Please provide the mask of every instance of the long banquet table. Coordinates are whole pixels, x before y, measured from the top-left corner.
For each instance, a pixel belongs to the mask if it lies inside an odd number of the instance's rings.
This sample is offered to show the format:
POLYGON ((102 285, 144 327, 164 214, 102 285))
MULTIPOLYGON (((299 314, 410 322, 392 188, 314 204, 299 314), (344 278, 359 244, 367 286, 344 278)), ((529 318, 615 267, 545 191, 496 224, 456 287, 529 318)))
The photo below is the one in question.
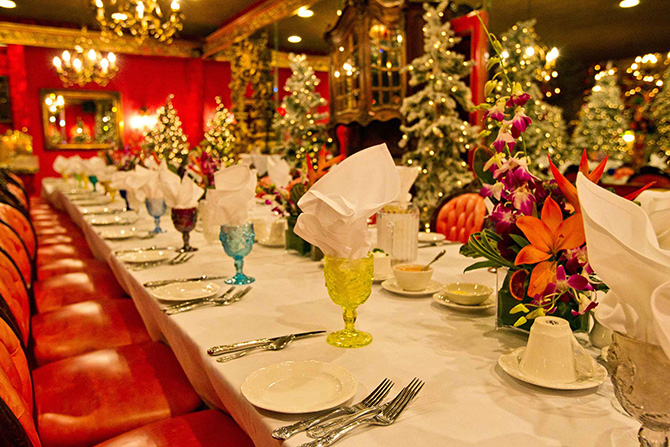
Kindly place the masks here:
MULTIPOLYGON (((397 383, 391 396, 415 376, 427 382, 422 391, 393 426, 362 429, 341 439, 339 446, 393 447, 420 446, 569 446, 576 447, 635 446, 636 422, 614 409, 612 385, 608 382, 592 390, 566 392, 544 389, 519 382, 505 374, 496 364, 501 353, 525 345, 525 338, 515 332, 494 329, 494 310, 468 314, 439 306, 430 298, 407 298, 391 294, 375 283, 370 300, 359 308, 358 327, 373 334, 373 344, 359 349, 341 349, 329 346, 323 336, 299 340, 278 352, 260 352, 223 364, 208 356, 205 350, 214 345, 317 329, 337 330, 342 328, 341 309, 329 301, 320 264, 279 249, 256 245, 245 261, 245 272, 256 278, 252 292, 233 306, 204 308, 172 316, 165 315, 158 301, 141 285, 147 281, 203 275, 233 275, 233 263, 218 244, 208 245, 200 233, 192 232, 191 243, 199 249, 187 264, 131 271, 113 255, 115 250, 158 245, 180 246, 181 239, 166 214, 162 221, 167 232, 151 239, 108 242, 97 235, 101 227, 90 227, 79 209, 58 188, 56 179, 45 179, 42 192, 55 206, 65 210, 84 233, 96 257, 107 261, 124 289, 131 296, 152 336, 169 344, 193 385, 208 405, 228 411, 259 447, 274 447, 282 444, 270 436, 273 429, 300 419, 301 415, 284 415, 257 409, 243 397, 239 388, 249 374, 259 368, 287 360, 316 360, 338 364, 349 370, 359 381, 354 403, 368 394, 385 376, 397 383)), ((461 273, 471 261, 459 255, 457 245, 447 245, 447 255, 435 267, 434 278, 444 283, 462 280, 495 285, 495 276, 485 271, 461 273)), ((419 261, 429 261, 441 247, 419 248, 419 261)), ((308 441, 302 433, 283 443, 289 447, 308 441)), ((144 210, 137 225, 150 229, 152 222, 144 210)))

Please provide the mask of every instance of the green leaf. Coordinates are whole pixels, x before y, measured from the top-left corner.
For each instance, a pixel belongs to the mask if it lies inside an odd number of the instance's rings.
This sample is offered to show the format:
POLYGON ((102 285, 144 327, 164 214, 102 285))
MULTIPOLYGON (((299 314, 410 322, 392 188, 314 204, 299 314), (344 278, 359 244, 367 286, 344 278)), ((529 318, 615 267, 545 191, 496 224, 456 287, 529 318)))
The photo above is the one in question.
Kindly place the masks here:
POLYGON ((512 240, 522 248, 530 244, 528 240, 521 236, 515 234, 511 234, 509 235, 512 239, 512 240))
POLYGON ((488 261, 483 261, 475 263, 469 266, 464 269, 464 273, 475 270, 485 268, 496 268, 501 267, 500 264, 492 260, 486 260, 488 261))
POLYGON ((476 175, 479 180, 482 184, 491 184, 496 183, 492 173, 489 171, 484 171, 483 167, 493 154, 490 150, 486 148, 481 147, 476 149, 473 155, 473 167, 476 175))

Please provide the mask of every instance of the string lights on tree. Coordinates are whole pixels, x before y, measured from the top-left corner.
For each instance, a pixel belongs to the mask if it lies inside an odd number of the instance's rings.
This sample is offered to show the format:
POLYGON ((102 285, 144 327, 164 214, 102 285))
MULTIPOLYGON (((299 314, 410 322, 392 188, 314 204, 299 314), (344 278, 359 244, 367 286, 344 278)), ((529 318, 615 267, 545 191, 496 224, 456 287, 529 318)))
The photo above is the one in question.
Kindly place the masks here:
POLYGON ((235 138, 231 131, 230 127, 234 121, 234 116, 230 113, 218 96, 215 98, 217 105, 215 112, 211 119, 207 123, 205 137, 205 141, 201 145, 204 152, 216 159, 221 161, 224 166, 230 165, 234 163, 234 155, 233 146, 235 142, 235 138))
POLYGON ((187 139, 183 132, 180 120, 172 103, 173 95, 169 95, 166 100, 166 104, 157 110, 157 124, 153 129, 146 133, 142 146, 146 151, 156 154, 159 159, 164 159, 171 165, 176 168, 180 168, 184 166, 187 160, 190 149, 187 139))

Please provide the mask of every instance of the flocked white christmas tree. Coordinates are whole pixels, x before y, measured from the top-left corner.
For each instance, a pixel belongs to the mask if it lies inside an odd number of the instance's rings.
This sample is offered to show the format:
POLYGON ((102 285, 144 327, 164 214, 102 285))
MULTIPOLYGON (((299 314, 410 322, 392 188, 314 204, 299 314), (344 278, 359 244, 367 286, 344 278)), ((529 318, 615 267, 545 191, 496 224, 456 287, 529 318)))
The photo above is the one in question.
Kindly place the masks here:
POLYGON ((145 138, 142 144, 143 149, 155 154, 161 159, 165 159, 168 163, 176 168, 180 168, 186 163, 190 149, 186 137, 183 132, 180 120, 172 103, 173 95, 169 95, 166 100, 166 105, 158 109, 157 114, 157 123, 155 127, 145 134, 145 138))
POLYGON ((578 162, 581 152, 575 153, 569 145, 565 122, 560 108, 543 101, 544 95, 539 84, 547 78, 552 79, 552 73, 556 71, 549 68, 555 60, 557 53, 552 53, 547 61, 550 50, 543 44, 534 29, 535 19, 516 23, 513 27, 501 35, 501 40, 504 58, 503 62, 508 69, 507 73, 510 81, 519 83, 525 92, 532 97, 524 106, 525 114, 533 120, 532 125, 523 136, 528 154, 534 166, 543 167, 548 167, 547 155, 551 156, 553 163, 560 164, 578 162))
POLYGON ((403 156, 403 163, 420 171, 414 186, 415 192, 414 203, 420 208, 422 224, 426 225, 439 202, 452 191, 464 187, 474 179, 467 165, 467 152, 476 145, 476 135, 474 129, 459 116, 457 104, 466 112, 472 108, 470 89, 461 79, 470 73, 470 68, 464 60, 464 56, 450 49, 461 40, 453 34, 449 22, 443 23, 444 12, 448 5, 448 1, 443 1, 435 7, 425 3, 424 55, 412 61, 407 69, 410 75, 409 86, 421 88, 416 93, 404 99, 401 109, 406 124, 401 126, 403 134, 399 144, 400 148, 410 148, 403 156))
POLYGON ((284 88, 288 95, 284 97, 273 124, 278 140, 277 152, 283 154, 287 161, 297 166, 301 166, 308 155, 316 165, 319 150, 328 139, 324 122, 328 115, 317 111, 319 107, 326 105, 325 100, 315 89, 321 83, 314 73, 313 69, 308 63, 304 54, 298 55, 291 53, 289 58, 292 74, 287 80, 284 88))
POLYGON ((579 113, 579 121, 574 131, 572 142, 573 149, 581 151, 586 148, 589 153, 593 151, 600 152, 605 155, 609 155, 611 159, 621 160, 629 158, 627 150, 627 144, 622 138, 629 125, 624 113, 624 106, 621 96, 621 90, 618 86, 614 69, 609 64, 607 68, 595 75, 596 82, 591 92, 579 113))
POLYGON ((231 165, 234 161, 234 156, 233 147, 235 140, 230 127, 234 120, 233 116, 222 102, 220 96, 215 98, 217 105, 215 112, 211 119, 209 119, 206 126, 205 140, 202 145, 202 150, 221 162, 224 165, 231 165))
POLYGON ((667 68, 663 77, 663 88, 653 101, 650 107, 651 114, 656 130, 654 152, 660 155, 670 155, 670 67, 667 68))

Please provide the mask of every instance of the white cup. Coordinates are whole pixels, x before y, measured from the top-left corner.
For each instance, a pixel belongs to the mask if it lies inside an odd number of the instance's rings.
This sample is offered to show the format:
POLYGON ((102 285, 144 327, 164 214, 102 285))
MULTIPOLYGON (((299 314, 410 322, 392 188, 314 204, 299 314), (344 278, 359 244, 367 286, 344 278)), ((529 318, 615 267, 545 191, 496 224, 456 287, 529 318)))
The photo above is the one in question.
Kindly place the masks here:
POLYGON ((524 374, 532 378, 545 381, 564 383, 574 382, 578 378, 575 363, 575 345, 579 346, 574 336, 567 320, 560 318, 547 316, 537 318, 531 328, 528 343, 518 368, 524 374))
POLYGON ((387 253, 382 256, 378 256, 373 254, 374 268, 374 278, 385 278, 391 275, 392 271, 391 266, 391 258, 387 253))
POLYGON ((399 286, 403 289, 409 291, 421 291, 427 289, 433 274, 433 268, 431 267, 425 271, 421 270, 424 265, 416 264, 399 264, 394 266, 393 267, 393 272, 399 286))

